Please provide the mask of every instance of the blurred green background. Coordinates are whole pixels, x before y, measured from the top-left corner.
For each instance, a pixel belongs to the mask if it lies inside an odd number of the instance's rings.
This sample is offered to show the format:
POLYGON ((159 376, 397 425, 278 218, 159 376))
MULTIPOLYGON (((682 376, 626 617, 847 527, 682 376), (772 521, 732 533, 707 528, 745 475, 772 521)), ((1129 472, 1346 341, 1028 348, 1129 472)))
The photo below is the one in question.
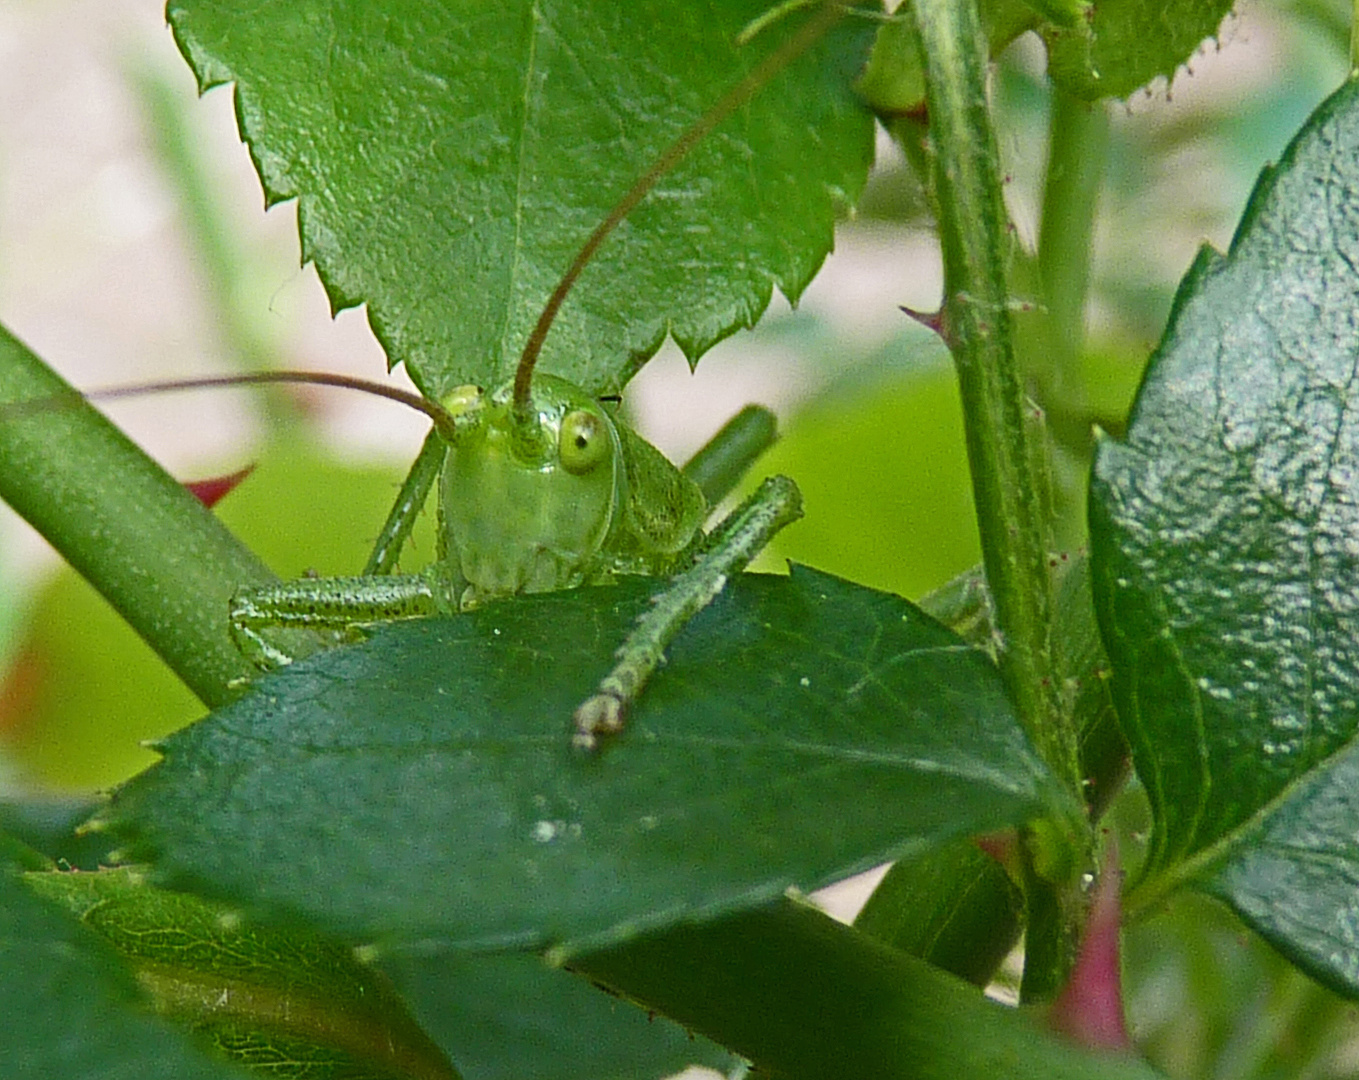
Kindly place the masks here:
MULTIPOLYGON (((228 90, 199 101, 152 0, 4 0, 0 23, 0 318, 81 387, 206 372, 304 366, 381 375, 381 355, 358 311, 331 322, 314 273, 299 270, 291 206, 264 213, 244 149, 236 142, 228 90)), ((915 599, 979 560, 956 389, 943 346, 897 308, 935 309, 941 284, 927 206, 905 162, 884 141, 882 162, 856 219, 843 223, 834 255, 795 313, 783 305, 752 332, 719 345, 694 374, 668 349, 631 386, 626 404, 641 430, 680 461, 746 400, 768 403, 782 416, 783 438, 755 470, 791 474, 806 494, 807 518, 781 536, 759 566, 777 571, 789 558, 915 599)), ((1259 1, 1242 5, 1176 82, 1112 105, 1083 342, 1071 415, 1051 416, 1061 545, 1081 546, 1084 479, 1092 424, 1117 432, 1180 278, 1202 241, 1225 247, 1257 173, 1346 72, 1351 8, 1342 0, 1259 1)), ((389 405, 317 393, 171 396, 120 407, 114 415, 177 475, 195 479, 258 464, 219 512, 281 574, 357 572, 424 430, 424 421, 389 405)), ((155 760, 140 744, 195 719, 203 710, 80 579, 58 566, 6 512, 0 532, 0 792, 76 794, 105 789, 155 760)), ((1172 1077, 1359 1076, 1359 1030, 1353 1008, 1298 975, 1212 903, 1185 900, 1127 935, 1130 1016, 1139 1042, 1172 1077)), ((993 86, 1015 235, 1015 293, 1024 302, 1039 218, 1050 104, 1037 41, 1022 38, 999 59, 993 86)), ((1044 360, 1034 314, 1017 315, 1038 385, 1044 360)), ((1134 791, 1115 809, 1114 824, 1134 840, 1144 824, 1134 791)), ((414 567, 434 550, 427 524, 407 562, 414 567)))

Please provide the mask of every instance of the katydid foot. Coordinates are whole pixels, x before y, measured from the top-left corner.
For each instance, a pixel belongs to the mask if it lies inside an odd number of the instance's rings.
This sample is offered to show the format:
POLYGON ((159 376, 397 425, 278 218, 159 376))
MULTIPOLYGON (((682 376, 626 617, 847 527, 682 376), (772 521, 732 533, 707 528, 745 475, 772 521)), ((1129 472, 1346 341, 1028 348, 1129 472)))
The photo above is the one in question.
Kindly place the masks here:
POLYGON ((709 535, 696 562, 653 598, 652 606, 644 612, 615 656, 616 666, 599 682, 596 693, 575 710, 572 746, 588 754, 598 749, 600 738, 622 731, 630 704, 635 701, 664 659, 664 650, 691 619, 716 598, 731 575, 741 572, 779 530, 802 517, 802 497, 795 483, 785 476, 770 477, 709 535))

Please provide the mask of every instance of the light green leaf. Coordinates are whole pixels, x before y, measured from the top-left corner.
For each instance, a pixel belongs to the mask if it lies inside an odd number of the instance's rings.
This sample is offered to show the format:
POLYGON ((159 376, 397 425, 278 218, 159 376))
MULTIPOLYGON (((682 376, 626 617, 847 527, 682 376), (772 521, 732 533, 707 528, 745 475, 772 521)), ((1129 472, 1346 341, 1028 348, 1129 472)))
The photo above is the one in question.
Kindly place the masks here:
POLYGON ((330 931, 388 942, 437 941, 484 947, 613 941, 652 927, 760 903, 792 886, 811 889, 895 856, 1068 808, 1021 733, 990 661, 904 601, 801 568, 789 579, 745 574, 681 634, 622 735, 591 758, 570 750, 570 716, 610 665, 611 654, 658 585, 646 580, 496 603, 461 616, 383 627, 365 644, 309 659, 263 682, 251 697, 164 741, 166 760, 120 791, 109 813, 112 826, 171 880, 241 902, 299 914, 330 931))
POLYGON ((1350 82, 1320 106, 1275 168, 1262 176, 1227 257, 1205 250, 1182 284, 1170 323, 1135 403, 1126 444, 1101 444, 1091 494, 1093 590, 1113 670, 1116 702, 1156 821, 1141 893, 1146 898, 1187 882, 1220 895, 1279 948, 1318 977, 1351 995, 1359 994, 1359 920, 1355 904, 1359 857, 1354 738, 1359 717, 1359 419, 1353 399, 1359 361, 1359 86, 1350 82))
MULTIPOLYGON (((202 86, 235 82, 238 117, 270 202, 297 197, 304 258, 314 261, 335 307, 363 303, 392 363, 403 362, 424 391, 439 394, 460 383, 505 381, 547 297, 585 239, 660 152, 786 36, 802 16, 778 22, 743 48, 734 43, 740 30, 767 7, 765 0, 726 0, 701 7, 661 2, 518 0, 502 3, 334 0, 172 0, 167 17, 202 86)), ((764 312, 774 286, 796 299, 830 249, 833 217, 857 197, 872 157, 872 122, 849 88, 864 60, 874 22, 850 17, 717 130, 631 215, 587 270, 548 340, 542 366, 596 392, 619 389, 670 332, 691 358, 764 312)))
POLYGON ((1181 65, 1188 63, 1205 40, 1214 35, 1232 7, 1232 0, 1100 0, 1090 5, 1088 20, 1067 26, 1051 25, 1043 31, 1049 54, 1049 74, 1055 82, 1072 95, 1091 101, 1103 98, 1125 98, 1160 75, 1170 80, 1181 65))

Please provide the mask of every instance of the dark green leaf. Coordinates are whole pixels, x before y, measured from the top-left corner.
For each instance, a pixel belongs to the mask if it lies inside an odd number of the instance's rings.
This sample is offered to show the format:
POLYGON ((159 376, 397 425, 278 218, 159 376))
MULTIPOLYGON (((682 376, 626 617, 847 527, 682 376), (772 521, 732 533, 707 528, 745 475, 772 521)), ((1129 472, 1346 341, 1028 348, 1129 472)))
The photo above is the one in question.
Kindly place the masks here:
POLYGON ((1088 559, 1080 554, 1065 563, 1058 583, 1053 639, 1055 665, 1068 701, 1071 716, 1080 730, 1082 778, 1091 819, 1097 821, 1127 779, 1130 762, 1129 749, 1118 722, 1109 687, 1109 661, 1104 650, 1094 612, 1088 559))
POLYGON ((202 1054, 184 1034, 155 1018, 144 1004, 134 982, 107 945, 61 910, 37 897, 10 872, 0 870, 0 1060, 6 1080, 124 1080, 241 1080, 243 1074, 202 1054))
POLYGON ((896 861, 853 922, 856 930, 984 988, 1018 939, 1023 917, 1023 896, 999 863, 970 840, 956 841, 915 858, 896 861))
POLYGON ((466 1080, 656 1080, 695 1063, 723 1069, 733 1064, 732 1054, 668 1021, 598 989, 575 975, 546 966, 540 957, 529 954, 470 956, 443 953, 430 956, 404 956, 385 959, 380 966, 391 975, 428 1033, 455 1057, 466 1080))
POLYGON ((1220 894, 1274 943, 1324 980, 1359 994, 1359 938, 1354 897, 1359 878, 1359 822, 1353 741, 1359 716, 1359 420, 1352 399, 1359 364, 1359 87, 1349 83, 1319 108, 1274 170, 1264 173, 1226 258, 1205 250, 1182 285, 1167 332, 1138 395, 1125 445, 1106 442, 1099 449, 1091 498, 1093 583, 1102 629, 1114 670, 1115 697, 1155 819, 1144 885, 1154 892, 1187 880, 1220 894))
POLYGON ((44 854, 8 831, 0 831, 0 865, 15 870, 48 870, 53 868, 53 862, 44 854))
POLYGON ((680 926, 601 953, 572 958, 571 966, 727 1045, 755 1062, 762 1074, 797 1080, 1030 1080, 1152 1080, 1155 1071, 1131 1056, 1091 1054, 1059 1042, 1035 1026, 1032 1016, 988 1000, 974 987, 857 932, 804 905, 784 902, 699 927, 680 926))
POLYGON ((243 702, 165 740, 166 760, 121 790, 110 812, 113 826, 172 879, 232 899, 301 913, 328 929, 363 938, 492 946, 615 941, 649 927, 759 903, 794 885, 812 889, 875 863, 955 837, 1003 827, 1066 805, 1017 725, 990 661, 901 599, 801 568, 789 579, 745 574, 682 633, 635 711, 628 731, 593 758, 569 749, 570 714, 609 667, 611 653, 659 585, 654 580, 517 599, 458 616, 382 628, 366 643, 293 665, 243 702))
MULTIPOLYGON (((102 800, 71 799, 0 800, 0 829, 7 835, 46 857, 47 865, 58 864, 65 868, 93 870, 109 862, 107 839, 95 833, 80 833, 79 829, 102 804, 102 800)), ((19 860, 29 869, 43 868, 31 864, 31 859, 19 860)))
POLYGON ((383 976, 356 960, 351 949, 308 933, 250 926, 231 910, 191 896, 150 888, 139 871, 125 869, 88 873, 48 872, 27 875, 25 881, 36 893, 62 905, 111 945, 132 969, 160 1012, 184 1023, 234 1059, 261 1067, 270 1077, 315 1080, 401 1080, 414 1075, 435 1080, 459 1080, 455 1069, 414 1023, 383 976))
POLYGON ((1049 72, 1053 80, 1069 93, 1090 101, 1108 97, 1125 98, 1160 75, 1170 80, 1181 65, 1187 64, 1204 41, 1215 33, 1232 6, 1232 0, 1100 0, 1090 5, 1089 21, 1069 27, 1051 26, 1043 32, 1049 51, 1049 72))
MULTIPOLYGON (((664 2, 461 2, 332 0, 172 0, 167 16, 203 87, 235 81, 239 121, 271 202, 298 197, 304 258, 314 261, 336 307, 363 302, 392 362, 403 362, 427 394, 468 382, 495 384, 507 378, 541 308, 583 241, 662 150, 787 35, 803 15, 776 22, 743 48, 733 44, 738 31, 767 8, 766 0, 728 0, 700 7, 664 2)), ((670 332, 692 358, 763 311, 775 286, 796 298, 830 249, 834 213, 857 197, 872 156, 872 121, 849 89, 866 53, 874 22, 850 18, 700 145, 606 243, 564 309, 544 352, 543 366, 594 391, 619 388, 670 332)))

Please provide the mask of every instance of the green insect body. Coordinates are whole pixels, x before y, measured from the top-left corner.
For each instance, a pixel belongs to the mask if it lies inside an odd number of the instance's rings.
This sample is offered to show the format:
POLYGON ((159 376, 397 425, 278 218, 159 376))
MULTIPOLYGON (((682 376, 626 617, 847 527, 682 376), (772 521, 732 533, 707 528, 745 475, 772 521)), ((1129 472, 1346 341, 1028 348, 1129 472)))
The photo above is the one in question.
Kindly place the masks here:
POLYGON ((684 624, 718 594, 729 575, 743 569, 776 531, 801 515, 800 494, 787 478, 773 477, 709 535, 701 529, 709 511, 705 489, 716 501, 773 437, 773 419, 766 409, 743 410, 683 472, 581 389, 557 377, 538 375, 526 414, 517 409, 510 386, 486 395, 475 387, 460 387, 448 396, 364 575, 350 578, 310 578, 242 591, 229 608, 232 632, 242 651, 264 669, 290 663, 294 657, 274 631, 297 627, 346 634, 354 628, 398 619, 452 613, 503 597, 607 582, 620 574, 645 574, 666 583, 616 655, 617 663, 575 715, 575 745, 593 750, 599 735, 620 730, 626 711, 662 660, 665 647, 684 624), (390 574, 400 547, 436 478, 440 490, 438 558, 417 574, 390 574))
POLYGON ((517 429, 509 386, 487 396, 472 388, 460 388, 447 398, 444 406, 475 421, 460 440, 449 446, 440 479, 440 561, 462 575, 461 607, 507 595, 548 591, 605 581, 619 573, 665 575, 693 549, 708 509, 702 492, 651 445, 614 419, 606 408, 569 382, 542 374, 535 379, 533 400, 538 439, 525 440, 517 429))

